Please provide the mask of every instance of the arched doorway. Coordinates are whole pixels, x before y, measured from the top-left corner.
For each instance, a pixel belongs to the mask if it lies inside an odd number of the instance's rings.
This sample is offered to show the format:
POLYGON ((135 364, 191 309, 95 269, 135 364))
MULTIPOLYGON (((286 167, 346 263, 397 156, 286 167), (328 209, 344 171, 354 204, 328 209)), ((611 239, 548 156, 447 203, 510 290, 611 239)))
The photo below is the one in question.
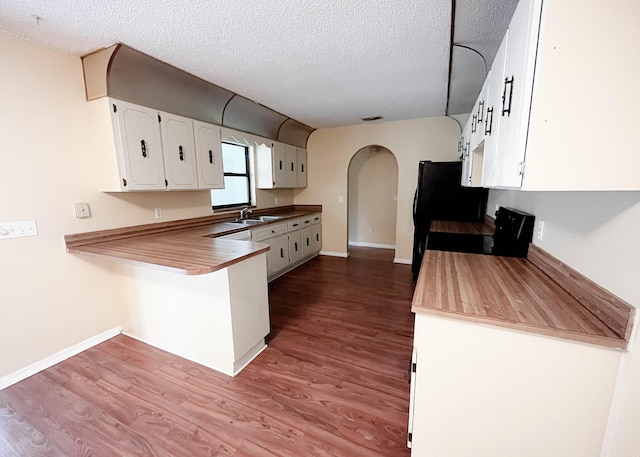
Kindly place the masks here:
POLYGON ((386 148, 378 145, 370 145, 359 150, 355 153, 350 162, 348 172, 348 249, 350 257, 355 254, 379 257, 393 261, 395 250, 398 174, 398 165, 394 154, 386 148))

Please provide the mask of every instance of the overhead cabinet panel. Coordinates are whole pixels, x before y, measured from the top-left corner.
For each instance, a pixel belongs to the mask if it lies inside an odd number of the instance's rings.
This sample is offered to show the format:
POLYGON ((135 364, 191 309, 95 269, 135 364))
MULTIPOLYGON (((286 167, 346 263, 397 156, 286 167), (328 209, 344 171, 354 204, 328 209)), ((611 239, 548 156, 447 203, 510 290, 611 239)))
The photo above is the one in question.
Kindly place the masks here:
POLYGON ((198 175, 198 184, 199 188, 219 189, 224 188, 224 175, 222 158, 220 129, 218 126, 198 121, 194 121, 194 130, 196 146, 196 151, 198 175))
POLYGON ((168 185, 167 189, 198 189, 193 123, 191 119, 186 118, 167 113, 160 113, 161 121, 161 125, 162 141, 168 185))
POLYGON ((297 187, 307 187, 307 150, 302 148, 297 148, 297 155, 296 159, 297 171, 297 187))
POLYGON ((121 101, 111 100, 112 122, 114 129, 114 138, 116 145, 118 164, 120 171, 122 190, 162 190, 166 189, 165 180, 165 175, 160 134, 160 127, 157 114, 155 110, 121 101))

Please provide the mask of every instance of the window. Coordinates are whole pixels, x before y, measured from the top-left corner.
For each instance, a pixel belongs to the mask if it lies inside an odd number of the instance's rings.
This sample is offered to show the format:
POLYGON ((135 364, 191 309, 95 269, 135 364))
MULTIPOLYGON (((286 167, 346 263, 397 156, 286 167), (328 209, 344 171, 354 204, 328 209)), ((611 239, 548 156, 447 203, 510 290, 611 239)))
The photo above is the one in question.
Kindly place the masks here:
POLYGON ((211 190, 212 206, 214 210, 242 206, 247 206, 251 205, 251 188, 250 175, 249 146, 230 143, 226 142, 222 142, 222 151, 224 174, 224 189, 211 190))

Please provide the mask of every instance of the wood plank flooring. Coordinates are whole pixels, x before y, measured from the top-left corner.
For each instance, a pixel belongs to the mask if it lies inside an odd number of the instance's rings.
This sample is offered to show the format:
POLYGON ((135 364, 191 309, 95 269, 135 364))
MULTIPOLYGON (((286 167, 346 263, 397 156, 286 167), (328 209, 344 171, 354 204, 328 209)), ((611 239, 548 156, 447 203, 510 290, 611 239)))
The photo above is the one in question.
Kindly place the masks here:
POLYGON ((410 456, 406 443, 409 392, 408 375, 412 342, 413 316, 410 311, 413 284, 409 265, 394 265, 385 255, 362 248, 354 248, 349 259, 320 256, 270 284, 272 331, 268 339, 269 347, 236 378, 231 378, 121 335, 101 344, 0 392, 0 456, 7 456, 353 456, 410 456))

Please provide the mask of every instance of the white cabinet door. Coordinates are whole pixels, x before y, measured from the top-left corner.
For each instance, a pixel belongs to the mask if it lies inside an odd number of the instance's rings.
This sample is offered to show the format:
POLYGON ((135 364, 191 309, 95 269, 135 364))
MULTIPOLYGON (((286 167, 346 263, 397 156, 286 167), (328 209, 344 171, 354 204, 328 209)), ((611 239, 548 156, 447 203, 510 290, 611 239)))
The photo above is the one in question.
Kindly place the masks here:
POLYGON ((303 257, 314 255, 320 251, 322 246, 321 229, 321 224, 313 224, 313 225, 305 227, 301 230, 302 242, 302 253, 303 257))
POLYGON ((486 78, 480 93, 474 107, 475 123, 475 128, 472 128, 471 142, 471 150, 473 151, 480 146, 483 146, 485 137, 485 126, 484 122, 486 117, 487 103, 487 98, 489 89, 489 85, 491 77, 491 73, 490 71, 486 78))
POLYGON ((224 188, 224 177, 221 144, 220 129, 218 126, 198 121, 194 121, 194 128, 198 175, 198 187, 206 189, 220 189, 224 188))
POLYGON ((297 148, 297 187, 307 187, 307 150, 302 148, 297 148))
POLYGON ((270 244, 270 248, 267 257, 267 271, 269 276, 274 273, 288 266, 289 262, 289 239, 287 234, 283 234, 264 241, 270 244))
POLYGON ((286 145, 285 152, 286 163, 285 167, 286 181, 286 187, 292 188, 297 186, 297 148, 294 146, 286 145))
POLYGON ((465 126, 461 140, 461 151, 462 163, 461 186, 471 186, 471 176, 472 168, 471 164, 472 156, 470 143, 471 141, 472 131, 477 125, 477 119, 475 115, 473 115, 468 120, 465 126))
POLYGON ((167 189, 198 189, 195 147, 193 128, 193 120, 168 113, 160 112, 161 122, 162 141, 166 172, 166 176, 168 183, 167 189))
POLYGON ((312 231, 311 244, 312 248, 312 252, 316 253, 321 251, 322 245, 322 227, 320 224, 316 224, 311 227, 312 231))
POLYGON ((509 30, 507 30, 493 62, 491 69, 491 76, 488 87, 487 108, 485 122, 485 137, 482 172, 482 185, 485 187, 491 187, 495 185, 495 173, 498 150, 498 140, 501 129, 500 124, 501 117, 500 115, 502 87, 505 61, 509 37, 509 30))
POLYGON ((501 102, 498 109, 500 118, 500 129, 497 147, 497 158, 494 173, 493 186, 521 188, 524 166, 527 133, 530 113, 536 50, 540 15, 540 0, 520 0, 509 26, 509 40, 506 53, 504 72, 501 82, 501 102))
POLYGON ((301 232, 301 230, 297 230, 289 233, 289 262, 295 262, 302 258, 303 254, 301 232))
POLYGON ((121 190, 166 190, 165 174, 160 133, 160 127, 156 110, 125 102, 111 99, 111 114, 121 179, 121 190))
POLYGON ((286 160, 285 143, 275 142, 274 141, 272 149, 273 177, 274 187, 280 188, 287 187, 287 181, 286 164, 286 160))

